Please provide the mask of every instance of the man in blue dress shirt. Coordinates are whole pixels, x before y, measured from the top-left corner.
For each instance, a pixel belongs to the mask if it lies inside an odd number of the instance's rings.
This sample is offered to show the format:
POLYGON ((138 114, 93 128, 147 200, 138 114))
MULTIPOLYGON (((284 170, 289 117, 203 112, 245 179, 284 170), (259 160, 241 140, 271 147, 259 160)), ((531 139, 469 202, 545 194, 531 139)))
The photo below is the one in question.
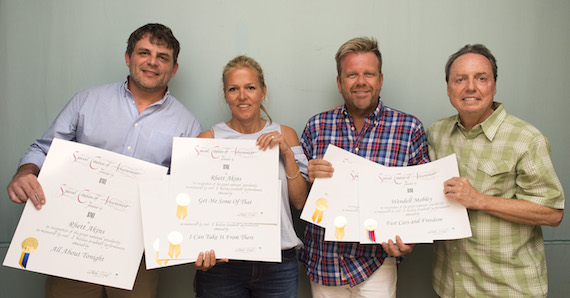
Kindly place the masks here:
MULTIPOLYGON (((201 131, 201 126, 194 116, 177 100, 170 93, 166 84, 176 73, 178 69, 177 59, 180 48, 179 43, 169 28, 160 24, 147 24, 134 31, 129 37, 125 58, 129 71, 126 81, 90 88, 79 92, 73 96, 41 138, 36 140, 21 159, 17 171, 8 187, 8 193, 11 200, 17 203, 23 203, 30 199, 38 210, 47 202, 37 177, 53 139, 57 138, 89 145, 168 167, 170 166, 173 137, 196 137, 201 131)), ((49 276, 46 281, 46 297, 128 297, 155 297, 158 283, 158 270, 147 271, 141 263, 133 290, 129 291, 55 277, 49 276)))

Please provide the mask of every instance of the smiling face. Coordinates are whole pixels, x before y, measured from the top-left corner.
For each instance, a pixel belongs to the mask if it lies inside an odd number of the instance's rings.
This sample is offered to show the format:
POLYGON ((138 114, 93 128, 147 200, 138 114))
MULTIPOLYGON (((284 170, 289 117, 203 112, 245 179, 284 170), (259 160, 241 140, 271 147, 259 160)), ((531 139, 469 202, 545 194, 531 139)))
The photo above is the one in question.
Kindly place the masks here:
POLYGON ((371 52, 363 53, 351 53, 345 56, 340 63, 341 69, 340 75, 337 78, 337 82, 338 88, 344 99, 347 108, 350 113, 354 115, 363 116, 370 114, 377 107, 379 94, 383 83, 383 76, 379 70, 379 61, 375 54, 371 52))
POLYGON ((473 126, 486 120, 493 112, 492 106, 494 96, 496 93, 496 84, 491 64, 485 56, 473 53, 468 53, 458 57, 451 66, 449 73, 449 80, 447 84, 447 93, 451 103, 457 109, 461 121, 464 126, 469 129, 473 126))
POLYGON ((179 64, 174 64, 173 57, 173 50, 166 47, 166 44, 154 44, 150 42, 149 33, 137 42, 131 55, 125 54, 125 58, 126 64, 129 68, 130 72, 129 81, 129 89, 134 93, 140 92, 149 93, 164 92, 169 81, 176 73, 179 64))
POLYGON ((261 85, 258 75, 255 71, 247 67, 230 69, 224 76, 224 93, 226 102, 227 102, 232 113, 232 118, 238 120, 243 121, 259 119, 260 117, 260 109, 262 101, 265 99, 266 91, 266 87, 261 85))

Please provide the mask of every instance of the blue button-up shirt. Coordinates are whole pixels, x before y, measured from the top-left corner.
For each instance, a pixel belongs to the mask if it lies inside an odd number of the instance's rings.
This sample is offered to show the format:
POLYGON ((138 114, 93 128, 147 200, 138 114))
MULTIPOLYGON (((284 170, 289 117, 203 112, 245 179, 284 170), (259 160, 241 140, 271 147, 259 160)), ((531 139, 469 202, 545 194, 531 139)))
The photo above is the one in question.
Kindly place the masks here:
POLYGON ((21 159, 19 165, 32 163, 41 168, 52 141, 55 138, 79 142, 164 166, 170 167, 173 137, 196 137, 201 131, 201 125, 190 111, 167 91, 162 99, 144 109, 140 115, 133 95, 128 89, 127 81, 104 85, 83 90, 74 95, 41 138, 36 140, 21 159))

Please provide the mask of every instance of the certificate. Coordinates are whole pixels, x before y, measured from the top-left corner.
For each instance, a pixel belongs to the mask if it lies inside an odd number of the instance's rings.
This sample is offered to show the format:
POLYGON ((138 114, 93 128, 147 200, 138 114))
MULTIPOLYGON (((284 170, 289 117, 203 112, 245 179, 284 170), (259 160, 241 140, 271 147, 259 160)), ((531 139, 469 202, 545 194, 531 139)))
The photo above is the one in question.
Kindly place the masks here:
POLYGON ((350 242, 359 242, 363 244, 379 244, 399 235, 405 243, 430 243, 436 240, 457 239, 471 236, 469 221, 465 207, 455 201, 446 199, 443 193, 443 182, 453 177, 459 176, 455 154, 427 164, 404 167, 386 167, 329 144, 324 159, 330 162, 335 170, 332 178, 316 178, 300 218, 325 228, 325 241, 350 242))
POLYGON ((301 219, 325 228, 325 241, 354 242, 359 242, 359 210, 358 181, 360 168, 370 163, 370 161, 346 151, 333 145, 329 145, 323 158, 331 163, 335 171, 333 177, 325 178, 316 178, 312 186, 305 205, 301 214, 301 219))
POLYGON ((252 223, 271 223, 276 224, 281 219, 276 205, 280 203, 278 199, 279 193, 278 189, 279 152, 277 147, 263 151, 259 150, 255 140, 208 139, 202 138, 174 138, 173 145, 170 192, 173 196, 184 195, 190 196, 190 202, 193 206, 200 205, 200 213, 194 213, 194 219, 209 219, 216 213, 223 212, 223 217, 228 221, 252 223))
POLYGON ((41 210, 36 210, 30 200, 27 202, 4 261, 5 266, 124 289, 132 289, 142 255, 143 247, 138 183, 150 179, 160 179, 167 173, 167 168, 97 148, 78 143, 54 139, 39 175, 38 179, 46 196, 46 203, 41 210))
POLYGON ((208 218, 195 219, 201 210, 198 202, 191 202, 185 206, 191 206, 186 214, 179 212, 180 204, 180 197, 169 197, 170 176, 166 176, 163 180, 150 183, 141 184, 141 206, 143 221, 143 229, 145 245, 146 267, 150 269, 194 262, 200 252, 214 250, 217 258, 222 258, 257 261, 281 261, 280 230, 280 221, 276 224, 264 224, 227 221, 222 214, 210 214, 208 218))
POLYGON ((366 244, 382 243, 399 235, 404 243, 429 243, 435 240, 444 240, 471 237, 471 232, 466 208, 456 201, 446 199, 443 190, 443 182, 451 178, 459 176, 456 157, 454 154, 426 164, 403 167, 379 167, 371 166, 362 168, 359 184, 360 204, 360 242, 366 244))
POLYGON ((147 256, 147 266, 160 267, 186 262, 194 262, 199 252, 215 249, 217 258, 223 258, 258 261, 281 261, 280 236, 280 186, 278 176, 278 148, 260 151, 254 140, 202 139, 195 138, 174 138, 171 174, 161 185, 141 185, 145 190, 141 199, 144 233, 147 256), (155 250, 149 250, 150 243, 157 244, 155 250), (154 261, 148 264, 149 259, 154 261))

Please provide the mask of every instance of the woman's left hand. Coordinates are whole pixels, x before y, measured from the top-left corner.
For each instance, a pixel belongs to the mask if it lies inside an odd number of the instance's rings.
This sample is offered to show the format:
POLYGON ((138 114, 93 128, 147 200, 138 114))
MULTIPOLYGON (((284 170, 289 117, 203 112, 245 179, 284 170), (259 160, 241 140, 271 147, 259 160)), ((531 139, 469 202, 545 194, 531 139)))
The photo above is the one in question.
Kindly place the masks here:
POLYGON ((292 152, 288 144, 283 135, 276 131, 272 131, 274 132, 267 133, 260 136, 257 140, 257 144, 262 152, 268 148, 272 148, 276 145, 279 145, 280 155, 284 155, 288 152, 292 152))

